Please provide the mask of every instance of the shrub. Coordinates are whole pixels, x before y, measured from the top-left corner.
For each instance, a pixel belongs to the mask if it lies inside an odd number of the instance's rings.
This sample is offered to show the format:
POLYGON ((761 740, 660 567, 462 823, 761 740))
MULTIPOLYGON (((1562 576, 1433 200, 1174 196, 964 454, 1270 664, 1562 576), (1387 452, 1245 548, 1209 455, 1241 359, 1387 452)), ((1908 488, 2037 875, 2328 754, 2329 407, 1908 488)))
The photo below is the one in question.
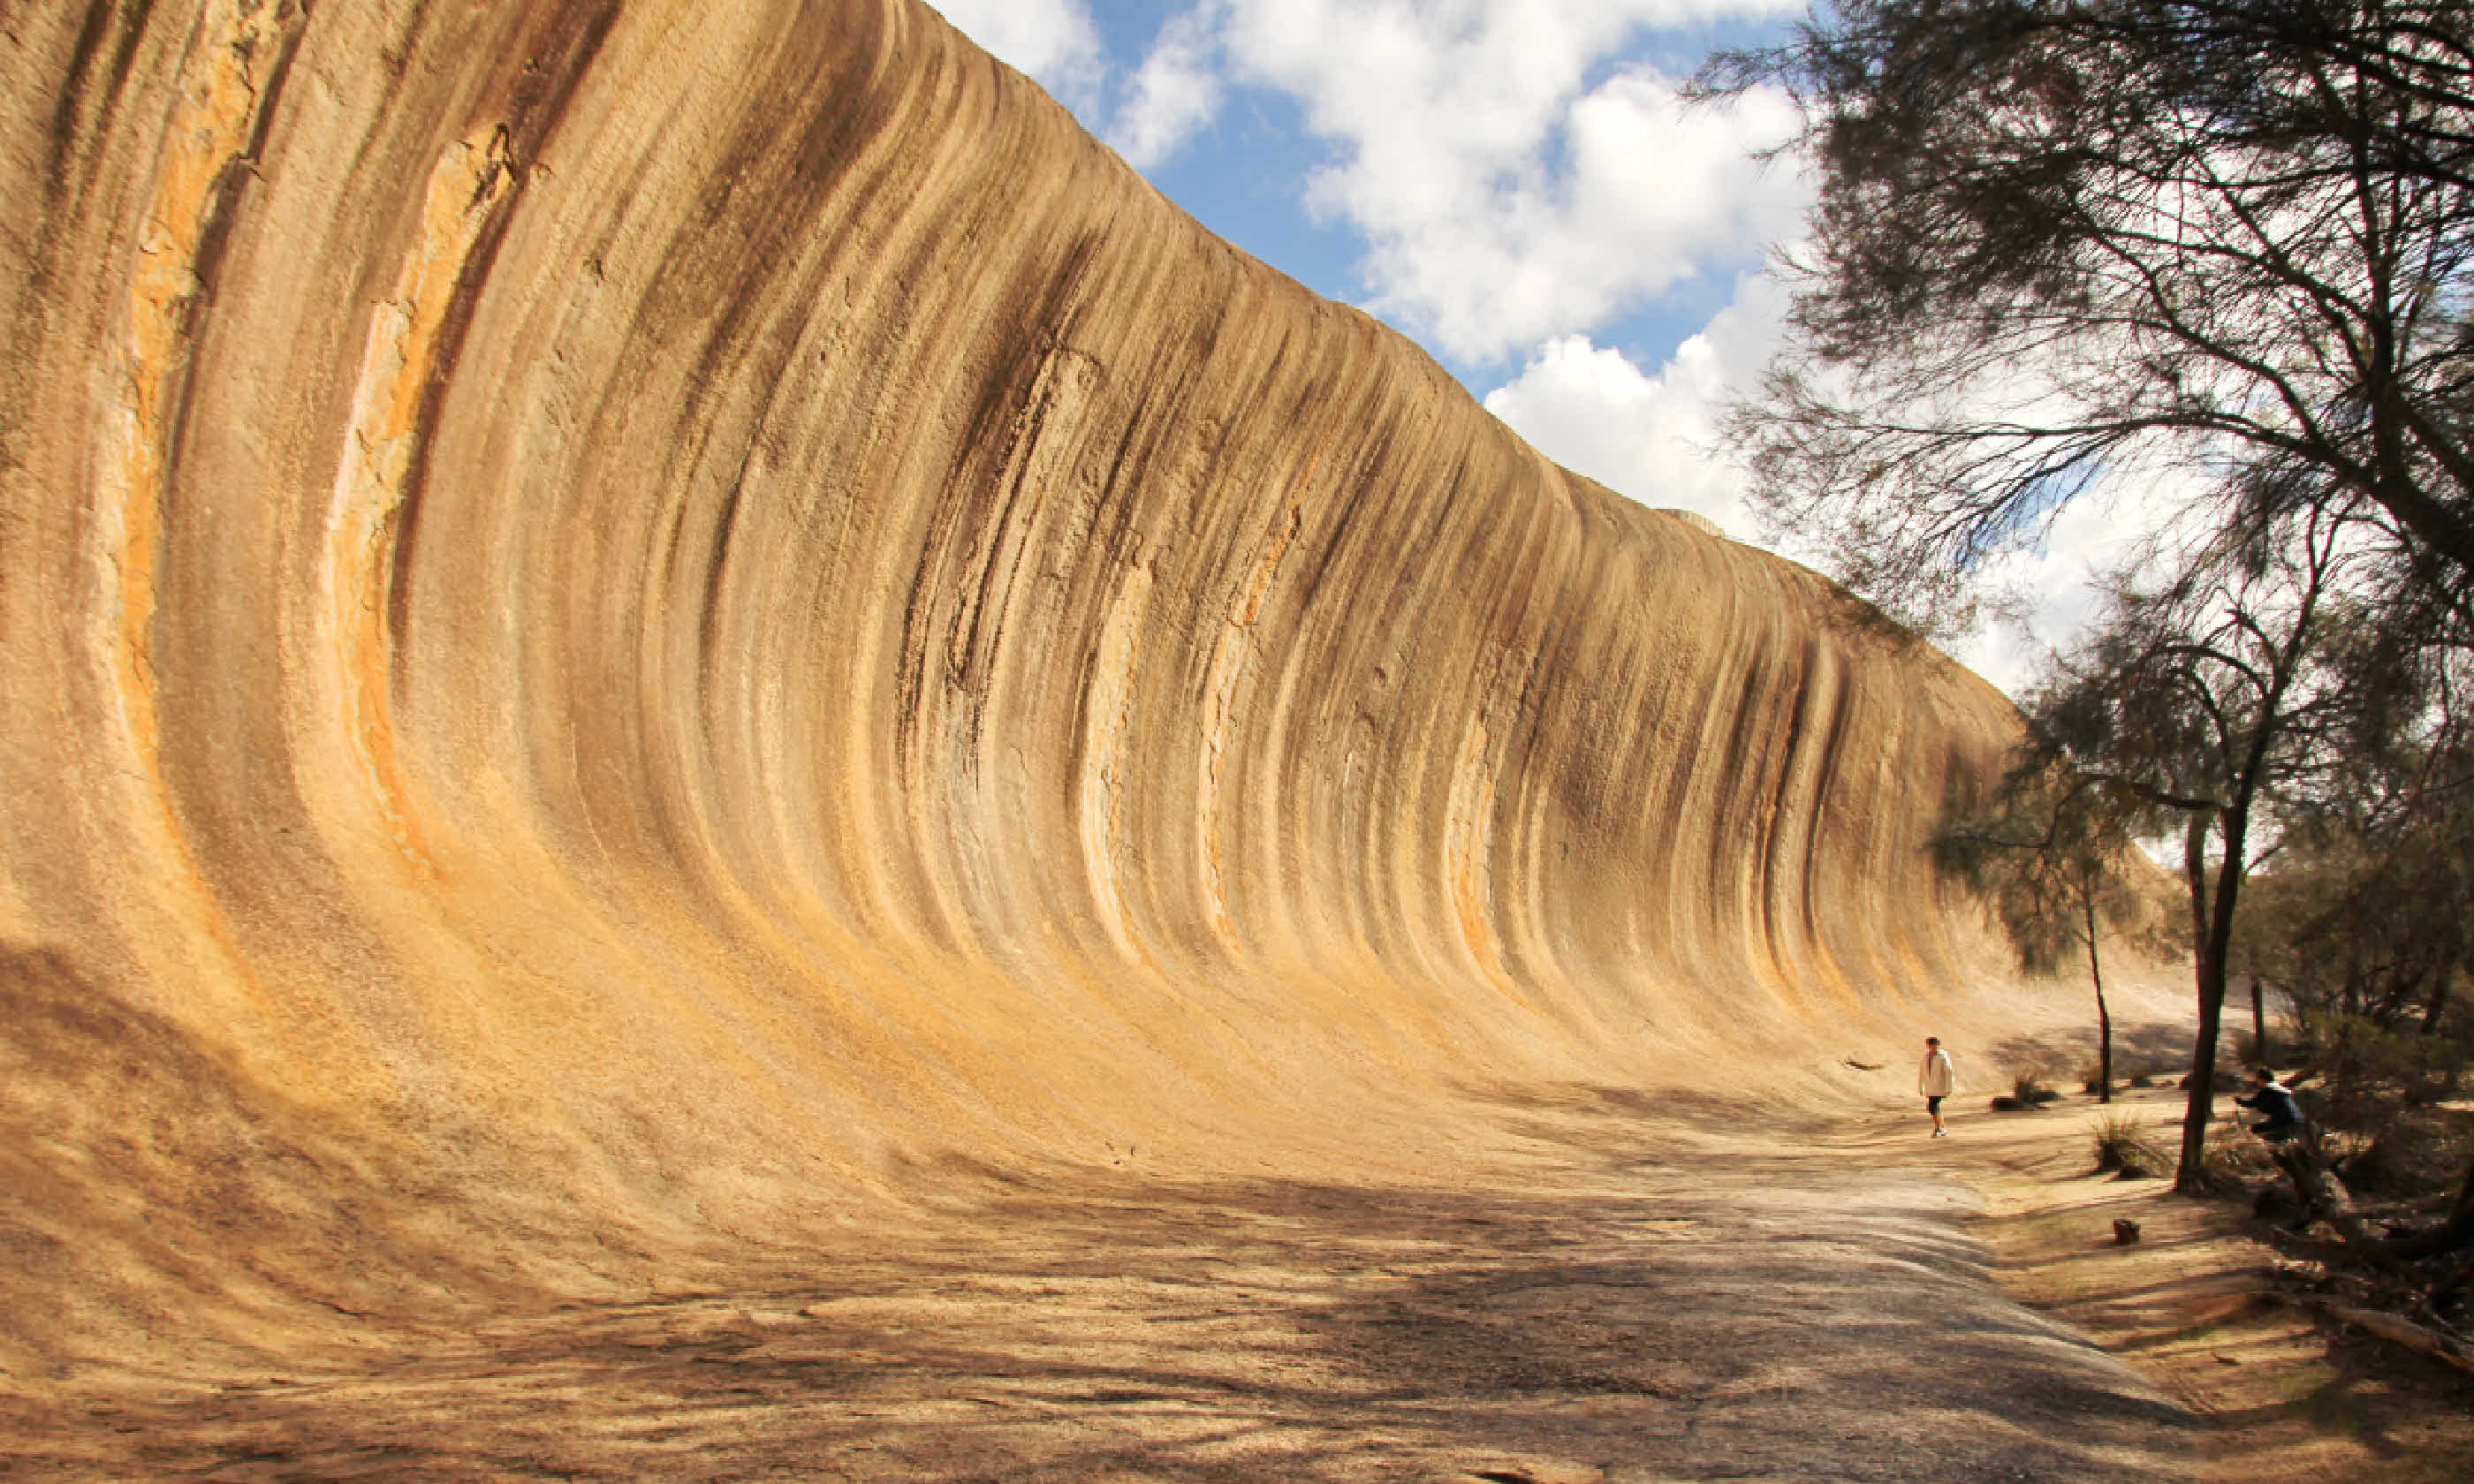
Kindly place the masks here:
POLYGON ((2249 1135, 2241 1119, 2226 1117, 2212 1125, 2201 1159, 2201 1173, 2204 1185, 2219 1194, 2238 1194, 2280 1177, 2268 1144, 2249 1135))
POLYGON ((2148 1140, 2146 1130, 2135 1117, 2111 1113, 2098 1119, 2092 1133, 2098 1170, 2117 1172, 2121 1178, 2155 1178, 2171 1168, 2171 1159, 2148 1140))
POLYGON ((2042 1066, 2030 1065, 2012 1068, 2012 1098, 2023 1108, 2035 1108, 2053 1101, 2061 1095, 2044 1083, 2045 1070, 2042 1066))
POLYGON ((2388 1121, 2406 1110, 2429 1107, 2454 1096, 2469 1049, 2442 1037, 2378 1025, 2365 1017, 2315 1017, 2306 1050, 2319 1072, 2326 1105, 2320 1115, 2333 1126, 2377 1134, 2388 1121))
POLYGON ((2339 1171, 2345 1184, 2359 1192, 2401 1198, 2413 1198, 2447 1189, 2465 1167, 2465 1142, 2446 1113, 2419 1108, 2401 1110, 2377 1127, 2365 1146, 2343 1161, 2339 1171))

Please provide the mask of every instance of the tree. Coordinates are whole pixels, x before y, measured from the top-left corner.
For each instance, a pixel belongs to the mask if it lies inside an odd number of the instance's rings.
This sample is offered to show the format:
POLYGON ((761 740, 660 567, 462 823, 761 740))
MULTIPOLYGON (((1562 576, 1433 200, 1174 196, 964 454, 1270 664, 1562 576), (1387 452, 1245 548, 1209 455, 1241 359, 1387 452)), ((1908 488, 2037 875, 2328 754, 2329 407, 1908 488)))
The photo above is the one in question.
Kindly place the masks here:
MULTIPOLYGON (((2355 718, 2319 778, 2282 811, 2283 850, 2258 881, 2236 945, 2254 971, 2274 977, 2293 1008, 2299 1034, 2292 1052, 2309 1065, 2319 1093, 2314 1120, 2370 1141, 2346 1162, 2346 1173, 2404 1193, 2435 1176, 2452 1120, 2434 1107, 2457 1091, 2474 1059, 2474 1020, 2460 1002, 2474 966, 2474 757, 2465 712, 2466 654, 2438 646, 2416 647, 2372 629, 2340 628, 2327 661, 2351 673, 2358 696, 2355 718)), ((2453 1242, 2474 1233, 2474 1168, 2459 1174, 2459 1219, 2449 1229, 2453 1242)))
POLYGON ((2306 504, 2344 510, 2376 535, 2377 581, 2463 620, 2474 567, 2474 9, 2458 0, 1839 0, 1778 48, 1721 57, 1698 80, 1705 95, 1775 83, 1804 103, 1821 193, 1809 247, 1794 264, 1793 346, 1733 424, 1756 473, 1754 498, 1771 526, 1822 541, 1841 578, 1928 632, 1964 628, 1993 556, 2035 539, 2060 507, 2093 490, 2138 480, 2143 499, 2179 489, 2200 529, 2289 517, 2306 504))
POLYGON ((2364 1021, 2383 1031, 2407 1026, 2422 1037, 2438 1032, 2460 981, 2474 971, 2474 733, 2467 692, 2472 656, 2458 646, 2415 642, 2416 624, 2393 633, 2366 625, 2341 631, 2331 661, 2352 675, 2361 699, 2354 723, 2318 786, 2288 813, 2286 851, 2271 884, 2281 902, 2274 921, 2245 933, 2245 951, 2259 971, 2273 976, 2301 1010, 2326 1018, 2364 1021))
POLYGON ((2138 900, 2122 880, 2117 864, 2134 848, 2127 826, 2134 813, 2120 806, 2109 789, 2052 766, 2051 758, 2031 742, 1990 801, 1981 808, 1961 808, 1934 840, 1936 862, 1944 870, 1968 880, 1987 896, 2026 969, 2050 970, 2074 951, 2083 951, 2095 997, 2098 1024, 2099 1101, 2110 1103, 2113 1090, 2112 1027, 2101 970, 2100 923, 2124 922, 2135 910, 2138 900))
POLYGON ((2462 976, 2474 965, 2474 880, 2463 819, 2453 811, 2400 817, 2393 830, 2373 833, 2333 828, 2326 819, 2290 819, 2278 867, 2263 883, 2262 902, 2274 904, 2267 921, 2245 925, 2237 947, 2252 972, 2277 982, 2297 1013, 2319 1026, 2304 1046, 2323 1041, 2325 1031, 2347 1023, 2429 1036, 2438 1028, 2462 976))
POLYGON ((2098 631, 2024 707, 2050 765, 2181 824, 2183 873, 2191 919, 2198 1022, 2175 1188, 2199 1188, 2206 1130, 2214 1114, 2215 1069, 2237 910, 2244 883, 2274 840, 2254 837, 2264 816, 2327 766, 2331 743, 2341 736, 2355 697, 2342 671, 2327 664, 2351 557, 2350 521, 2308 509, 2302 516, 2192 554, 2173 581, 2152 588, 2122 586, 2098 631))

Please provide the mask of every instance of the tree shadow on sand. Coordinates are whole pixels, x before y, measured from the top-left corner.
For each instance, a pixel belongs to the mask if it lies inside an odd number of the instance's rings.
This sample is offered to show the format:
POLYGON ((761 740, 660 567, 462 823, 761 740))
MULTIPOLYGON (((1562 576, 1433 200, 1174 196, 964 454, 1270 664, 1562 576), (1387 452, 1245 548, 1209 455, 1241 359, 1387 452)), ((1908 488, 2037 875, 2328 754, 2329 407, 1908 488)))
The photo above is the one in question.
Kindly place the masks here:
POLYGON ((46 1477, 182 1474, 231 1480, 532 1478, 949 1480, 1237 1480, 2125 1479, 2174 1473, 2191 1420, 2102 1352, 2001 1298, 1953 1186, 1925 1173, 1865 1166, 1820 1138, 1784 1137, 1757 1157, 1712 1143, 1693 1120, 1741 1129, 1744 1107, 1642 1105, 1619 1089, 1569 1089, 1495 1099, 1516 1132, 1546 1148, 1532 1170, 1475 1188, 1251 1180, 1149 1183, 1112 1177, 1006 1191, 911 1241, 842 1245, 752 1265, 745 1286, 638 1304, 573 1304, 424 1344, 356 1373, 249 1377, 206 1400, 90 1412, 33 1466, 46 1477))
MULTIPOLYGON (((2042 1068, 2050 1081, 2077 1077, 2083 1069, 2094 1068, 2098 1055, 2097 1032, 2092 1024, 2084 1029, 2050 1031, 2008 1037, 1989 1046, 1980 1056, 1984 1071, 1998 1073, 2019 1068, 2042 1068)), ((2178 1078, 2190 1069, 2194 1040, 2192 1024, 2169 1020, 2116 1027, 2113 1039, 2115 1077, 2119 1082, 2143 1071, 2155 1076, 2178 1078)))

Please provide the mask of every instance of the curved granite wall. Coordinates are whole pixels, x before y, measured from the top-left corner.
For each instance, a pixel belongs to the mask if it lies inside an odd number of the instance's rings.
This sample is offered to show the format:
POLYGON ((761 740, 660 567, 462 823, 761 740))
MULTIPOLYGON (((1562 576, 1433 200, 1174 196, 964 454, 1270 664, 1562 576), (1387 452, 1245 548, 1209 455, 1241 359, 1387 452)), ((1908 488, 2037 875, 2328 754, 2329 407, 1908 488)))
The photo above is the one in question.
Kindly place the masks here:
POLYGON ((1411 1150, 1450 1106, 1492 1089, 1656 1078, 1942 1004, 1977 930, 1917 849, 1946 788, 1997 754, 2011 714, 1979 682, 1877 629, 1820 579, 1561 472, 1491 419, 1413 345, 1219 243, 1079 131, 1059 108, 908 0, 596 0, 471 6, 365 0, 98 0, 20 8, 0 46, 0 920, 7 1207, 17 1294, 109 1292, 132 1314, 211 1279, 231 1293, 582 1278, 578 1230, 614 1253, 836 1219, 862 1200, 1041 1160, 1304 1167, 1411 1150), (250 1281, 207 1235, 218 1225, 264 1254, 250 1281))

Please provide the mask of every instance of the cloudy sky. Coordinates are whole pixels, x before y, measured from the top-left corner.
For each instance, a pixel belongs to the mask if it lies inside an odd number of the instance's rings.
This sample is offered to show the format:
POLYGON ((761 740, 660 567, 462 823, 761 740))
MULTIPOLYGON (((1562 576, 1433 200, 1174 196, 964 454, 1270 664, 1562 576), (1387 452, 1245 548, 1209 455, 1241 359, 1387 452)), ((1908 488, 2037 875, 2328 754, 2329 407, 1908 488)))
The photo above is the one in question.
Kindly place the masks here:
MULTIPOLYGON (((1040 83, 1158 187, 1224 237, 1322 294, 1365 308, 1424 346, 1494 413, 1550 457, 1648 505, 1696 509, 1744 540, 1760 537, 1740 499, 1741 475, 1713 444, 1713 421, 1727 395, 1755 382, 1778 336, 1783 293, 1763 268, 1775 247, 1799 233, 1812 192, 1794 161, 1758 157, 1793 131, 1785 99, 1758 92, 1731 108, 1680 108, 1675 91, 1713 47, 1760 42, 1802 12, 1804 0, 931 0, 958 29, 1040 83)), ((2045 597, 2039 630, 2056 633, 2088 608, 2078 584, 2109 535, 2094 510, 2023 564, 2025 583, 2045 597)), ((1956 656, 2004 686, 2025 680, 2033 649, 2019 633, 1991 629, 1953 648, 1956 656)))

